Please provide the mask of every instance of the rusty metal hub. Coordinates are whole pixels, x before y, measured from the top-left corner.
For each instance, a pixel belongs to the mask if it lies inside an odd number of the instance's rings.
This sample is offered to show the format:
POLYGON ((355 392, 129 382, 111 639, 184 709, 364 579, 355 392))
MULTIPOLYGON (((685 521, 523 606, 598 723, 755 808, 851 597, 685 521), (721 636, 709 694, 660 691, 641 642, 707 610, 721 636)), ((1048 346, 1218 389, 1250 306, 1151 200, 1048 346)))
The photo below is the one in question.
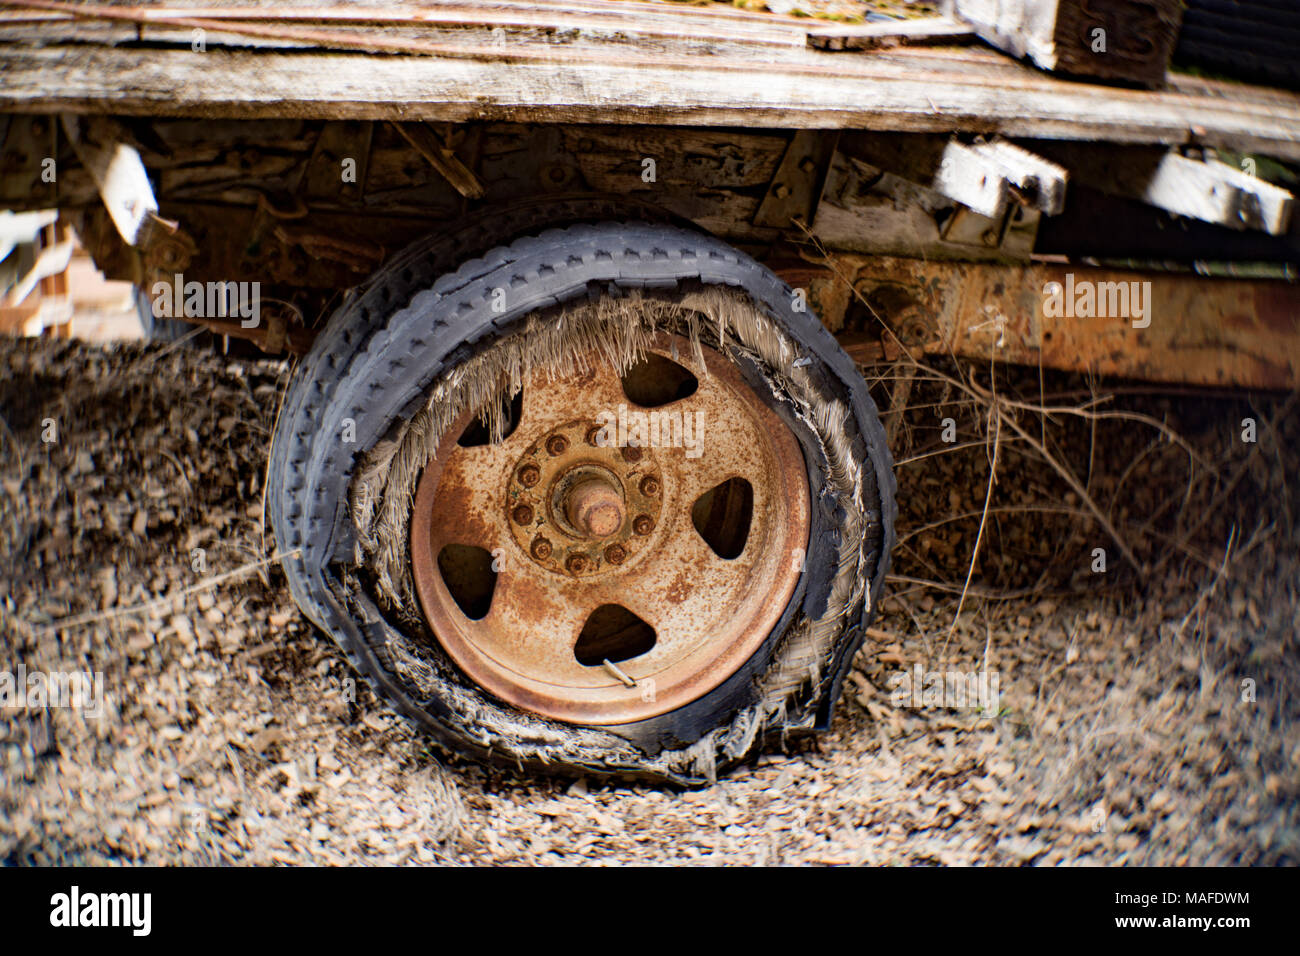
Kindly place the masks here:
POLYGON ((411 561, 417 590, 427 621, 448 654, 469 677, 501 700, 554 719, 599 726, 633 722, 676 709, 717 687, 756 652, 776 625, 796 587, 808 538, 809 493, 802 455, 794 436, 721 354, 705 349, 704 368, 689 367, 690 343, 661 336, 652 350, 689 368, 699 382, 694 394, 648 409, 628 400, 617 372, 599 354, 586 357, 587 371, 562 380, 540 372, 525 379, 521 414, 513 432, 499 443, 462 447, 457 441, 474 416, 453 425, 419 481, 411 526, 411 561), (492 554, 495 577, 486 614, 473 620, 458 605, 439 567, 439 555, 449 544, 476 547, 492 554), (732 478, 748 482, 748 514, 734 558, 721 557, 693 519, 693 509, 730 508, 721 524, 735 527, 736 499, 716 491, 732 478), (646 437, 634 425, 654 421, 646 437), (589 639, 598 620, 606 629, 589 639), (624 617, 600 616, 613 607, 624 617))
POLYGON ((646 536, 658 521, 663 498, 658 494, 660 470, 648 450, 601 445, 602 430, 588 417, 567 421, 545 431, 522 453, 511 473, 503 501, 510 514, 509 526, 517 547, 535 563, 554 573, 583 576, 596 575, 623 564, 646 547, 646 536), (631 461, 628 452, 638 452, 631 461))
POLYGON ((575 484, 565 497, 564 511, 577 532, 587 537, 605 537, 612 534, 624 525, 626 511, 622 493, 613 483, 601 477, 593 477, 575 484))

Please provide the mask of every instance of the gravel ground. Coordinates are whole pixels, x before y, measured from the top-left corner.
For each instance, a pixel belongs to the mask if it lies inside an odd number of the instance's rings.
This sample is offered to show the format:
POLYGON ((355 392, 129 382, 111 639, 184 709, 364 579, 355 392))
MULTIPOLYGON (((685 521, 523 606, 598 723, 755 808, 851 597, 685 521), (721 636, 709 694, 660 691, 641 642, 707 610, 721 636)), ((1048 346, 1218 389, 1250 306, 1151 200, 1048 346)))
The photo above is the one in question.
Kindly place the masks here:
MULTIPOLYGON (((1300 861, 1300 668, 1296 632, 1300 544, 1295 517, 1300 426, 1292 400, 1121 393, 1098 409, 1134 409, 1168 424, 1178 441, 1141 422, 1005 408, 1004 418, 928 372, 918 377, 891 425, 900 462, 900 538, 894 580, 828 735, 765 753, 708 789, 687 793, 493 773, 443 756, 355 682, 345 661, 297 612, 271 555, 262 502, 267 443, 288 370, 282 362, 234 361, 184 348, 3 341, 0 356, 0 670, 102 671, 104 715, 46 706, 0 707, 0 861, 11 863, 603 863, 652 862, 806 864, 1294 864, 1300 861), (998 701, 987 707, 915 706, 896 691, 899 674, 922 670, 996 673, 998 701), (1242 442, 1242 418, 1256 421, 1257 442, 1242 442), (1091 499, 1116 532, 1109 535, 1087 507, 1091 499), (1078 477, 1074 489, 1042 452, 1078 477), (956 441, 943 442, 943 419, 952 418, 956 441)), ((1047 392, 1081 391, 1052 406, 1088 400, 1086 381, 1047 375, 1047 392)), ((1038 397, 1037 371, 998 386, 1038 397)), ((884 378, 873 385, 883 402, 901 391, 884 378)))

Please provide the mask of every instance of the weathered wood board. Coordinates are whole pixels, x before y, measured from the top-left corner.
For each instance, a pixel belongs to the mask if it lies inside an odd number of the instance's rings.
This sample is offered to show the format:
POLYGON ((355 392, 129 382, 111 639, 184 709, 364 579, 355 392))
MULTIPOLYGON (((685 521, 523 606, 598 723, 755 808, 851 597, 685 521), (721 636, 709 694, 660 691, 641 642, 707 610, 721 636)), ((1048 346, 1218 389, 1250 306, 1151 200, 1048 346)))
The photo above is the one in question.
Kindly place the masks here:
POLYGON ((839 25, 814 27, 808 31, 808 45, 814 48, 831 51, 876 50, 890 49, 903 46, 952 45, 968 42, 975 37, 974 29, 968 24, 945 17, 937 17, 915 20, 903 20, 890 23, 870 23, 863 25, 839 25))
POLYGON ((1157 92, 1102 87, 1057 79, 987 49, 944 47, 836 54, 806 48, 809 21, 689 14, 690 7, 634 10, 632 4, 590 1, 578 4, 492 4, 506 20, 603 18, 601 27, 455 26, 451 5, 439 5, 443 22, 395 26, 355 21, 371 14, 360 7, 321 25, 302 12, 288 25, 239 10, 152 11, 149 23, 113 25, 32 14, 0 21, 7 42, 0 44, 0 111, 246 118, 280 117, 461 122, 474 119, 513 121, 993 133, 1014 137, 1219 146, 1291 159, 1300 158, 1300 95, 1190 77, 1172 77, 1168 89, 1157 92), (191 47, 192 22, 207 23, 201 52, 191 47), (155 45, 128 45, 143 30, 155 45))
POLYGON ((1162 84, 1175 43, 1183 11, 1183 0, 955 0, 956 16, 969 22, 983 39, 1016 56, 1027 57, 1040 67, 1068 75, 1156 86, 1162 84))

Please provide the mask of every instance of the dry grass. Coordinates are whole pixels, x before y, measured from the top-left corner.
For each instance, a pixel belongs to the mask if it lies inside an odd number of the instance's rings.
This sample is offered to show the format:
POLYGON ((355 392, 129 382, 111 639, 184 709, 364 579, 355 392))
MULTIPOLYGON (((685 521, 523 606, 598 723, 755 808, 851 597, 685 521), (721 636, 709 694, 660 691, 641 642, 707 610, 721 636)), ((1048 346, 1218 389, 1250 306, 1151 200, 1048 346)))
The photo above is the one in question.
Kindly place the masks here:
MULTIPOLYGON (((1054 374, 934 361, 918 368, 894 430, 902 512, 894 581, 829 732, 813 749, 766 756, 698 794, 574 784, 489 772, 443 758, 362 689, 349 701, 350 669, 295 610, 276 567, 197 590, 196 585, 265 558, 261 506, 265 451, 283 380, 283 364, 232 362, 192 352, 15 342, 0 348, 0 665, 102 670, 112 703, 99 721, 63 709, 0 710, 0 859, 9 862, 409 862, 1166 863, 1294 863, 1300 860, 1300 669, 1296 636, 1300 551, 1294 515, 1300 429, 1293 401, 1134 393, 1054 374), (918 663, 930 669, 996 670, 1001 676, 999 713, 893 705, 889 677, 918 663), (61 443, 41 444, 40 421, 60 417, 61 443), (1258 420, 1258 444, 1239 441, 1241 418, 1258 420), (1107 572, 1092 573, 1093 548, 1108 549, 1107 572), (954 418, 959 441, 942 442, 942 418, 954 418), (192 548, 206 549, 206 572, 193 570, 192 548), (1254 681, 1254 701, 1243 701, 1243 680, 1254 681)), ((897 368, 865 370, 886 410, 897 368)))
MULTIPOLYGON (((932 670, 971 669, 994 658, 1004 680, 1000 745, 1024 754, 998 813, 1027 838, 1009 837, 1006 847, 1028 860, 1052 859, 1056 838, 1043 840, 1044 829, 1098 833, 1101 855, 1148 863, 1296 862, 1300 857, 1297 805, 1300 729, 1297 725, 1296 607, 1300 544, 1291 503, 1297 459, 1296 396, 1247 400, 1143 395, 1118 408, 1119 396, 1088 382, 1034 370, 975 366, 908 356, 900 364, 915 378, 907 406, 899 408, 900 542, 884 631, 911 635, 884 650, 866 649, 860 659, 869 690, 863 706, 901 732, 909 721, 875 701, 892 663, 920 659, 932 670), (1044 379, 1087 400, 1068 405, 1045 394, 1044 379), (962 440, 944 443, 940 426, 951 417, 962 440), (1241 422, 1256 419, 1259 441, 1243 442, 1241 422), (1092 567, 1096 547, 1108 551, 1105 574, 1092 567), (1076 807, 1074 820, 1059 817, 1065 806, 1076 807), (1007 445, 1004 429, 1020 441, 1007 445)), ((888 409, 897 363, 872 383, 879 401, 888 409)))

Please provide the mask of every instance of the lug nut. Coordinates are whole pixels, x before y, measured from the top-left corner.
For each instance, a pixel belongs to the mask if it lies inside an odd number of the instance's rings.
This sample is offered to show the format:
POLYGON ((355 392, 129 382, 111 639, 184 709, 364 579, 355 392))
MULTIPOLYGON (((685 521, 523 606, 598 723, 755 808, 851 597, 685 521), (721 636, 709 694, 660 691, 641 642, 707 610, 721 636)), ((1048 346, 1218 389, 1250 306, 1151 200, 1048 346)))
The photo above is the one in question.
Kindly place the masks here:
POLYGON ((526 487, 531 487, 537 484, 540 479, 540 469, 535 465, 530 464, 522 467, 518 473, 518 478, 521 484, 526 487))
POLYGON ((594 447, 602 447, 599 442, 599 438, 603 430, 601 426, 592 426, 587 431, 585 437, 586 443, 594 447))
POLYGON ((629 462, 636 462, 641 459, 642 453, 639 447, 631 446, 626 446, 622 448, 622 455, 625 460, 629 462))
POLYGON ((613 565, 620 565, 626 558, 626 551, 622 546, 615 544, 606 548, 604 554, 607 561, 613 565))
POLYGON ((647 476, 640 482, 640 489, 643 495, 651 497, 656 496, 659 492, 660 488, 658 479, 652 476, 647 476))
POLYGON ((583 555, 575 554, 569 557, 566 562, 566 567, 570 572, 577 573, 584 571, 588 565, 586 559, 583 555))
POLYGON ((652 518, 648 515, 638 515, 633 524, 633 529, 636 534, 641 535, 648 535, 654 528, 655 524, 652 518))
POLYGON ((534 511, 529 505, 521 504, 513 509, 512 516, 516 523, 523 525, 531 523, 534 517, 534 511))
POLYGON ((552 551, 552 545, 545 537, 538 537, 532 542, 531 549, 532 556, 542 561, 550 557, 552 551))
POLYGON ((556 456, 563 454, 568 448, 569 444, 568 440, 564 435, 556 434, 547 439, 546 448, 549 454, 556 456))

